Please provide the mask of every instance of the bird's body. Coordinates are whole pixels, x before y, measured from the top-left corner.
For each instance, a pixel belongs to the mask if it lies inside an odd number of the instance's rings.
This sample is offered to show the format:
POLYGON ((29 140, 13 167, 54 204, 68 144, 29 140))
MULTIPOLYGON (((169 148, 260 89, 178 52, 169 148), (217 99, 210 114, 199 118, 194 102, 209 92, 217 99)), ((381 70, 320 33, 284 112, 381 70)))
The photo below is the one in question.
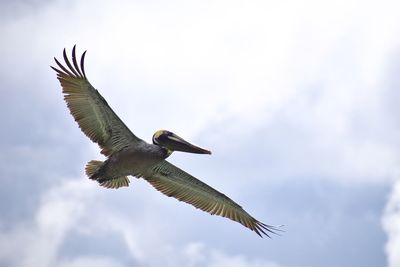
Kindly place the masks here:
POLYGON ((155 165, 163 160, 167 157, 165 150, 158 146, 144 142, 140 142, 136 145, 129 146, 119 151, 114 153, 105 161, 96 177, 92 175, 90 178, 97 180, 97 177, 101 177, 106 180, 112 180, 122 176, 132 175, 133 176, 140 177, 144 174, 155 165))
POLYGON ((209 213, 219 215, 238 222, 262 236, 262 234, 269 236, 267 232, 274 233, 277 228, 260 222, 247 213, 244 209, 228 197, 189 174, 165 160, 174 151, 178 151, 201 154, 212 154, 207 150, 189 143, 173 133, 165 130, 159 130, 153 136, 153 144, 148 143, 135 136, 113 111, 106 101, 87 79, 84 68, 84 60, 86 52, 81 56, 80 67, 76 61, 75 46, 72 52, 72 65, 69 60, 64 49, 63 57, 67 67, 64 66, 55 59, 59 69, 52 67, 55 71, 63 89, 64 98, 71 113, 81 129, 92 141, 98 143, 102 153, 108 158, 104 161, 92 160, 86 166, 85 170, 88 177, 98 182, 102 186, 108 188, 117 188, 129 185, 129 175, 144 179, 161 192, 209 213))

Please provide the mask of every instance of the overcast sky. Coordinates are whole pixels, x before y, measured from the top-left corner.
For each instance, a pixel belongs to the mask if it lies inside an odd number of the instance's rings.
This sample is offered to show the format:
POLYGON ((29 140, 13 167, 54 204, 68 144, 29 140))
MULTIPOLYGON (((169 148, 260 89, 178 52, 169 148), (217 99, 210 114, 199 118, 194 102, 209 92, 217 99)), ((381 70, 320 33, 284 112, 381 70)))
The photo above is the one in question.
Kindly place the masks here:
POLYGON ((260 267, 400 266, 400 92, 400 4, 396 1, 155 1, 73 1, 20 0, 0 2, 0 118, 1 122, 0 155, 0 266, 87 267, 163 266, 260 267), (130 187, 117 190, 106 190, 84 176, 84 167, 87 161, 102 158, 96 145, 82 134, 67 109, 54 71, 50 69, 54 57, 61 59, 64 46, 70 52, 75 43, 79 54, 88 49, 86 57, 86 73, 91 82, 136 135, 148 141, 157 129, 168 129, 190 141, 213 152, 212 156, 175 153, 168 160, 231 197, 259 220, 268 224, 285 226, 282 235, 263 239, 235 222, 208 214, 159 193, 143 180, 131 179, 130 187))

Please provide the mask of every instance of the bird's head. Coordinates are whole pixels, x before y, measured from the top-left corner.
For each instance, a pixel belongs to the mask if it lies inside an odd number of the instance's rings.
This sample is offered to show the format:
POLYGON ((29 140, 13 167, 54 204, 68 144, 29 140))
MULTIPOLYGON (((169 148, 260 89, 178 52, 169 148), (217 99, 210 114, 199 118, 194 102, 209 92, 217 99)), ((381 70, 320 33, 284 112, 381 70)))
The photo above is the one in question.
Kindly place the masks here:
POLYGON ((179 151, 200 154, 210 154, 212 153, 208 150, 204 149, 191 144, 175 134, 169 131, 165 130, 158 130, 153 136, 152 140, 154 145, 157 145, 166 149, 167 149, 168 153, 169 154, 170 154, 174 151, 179 151))

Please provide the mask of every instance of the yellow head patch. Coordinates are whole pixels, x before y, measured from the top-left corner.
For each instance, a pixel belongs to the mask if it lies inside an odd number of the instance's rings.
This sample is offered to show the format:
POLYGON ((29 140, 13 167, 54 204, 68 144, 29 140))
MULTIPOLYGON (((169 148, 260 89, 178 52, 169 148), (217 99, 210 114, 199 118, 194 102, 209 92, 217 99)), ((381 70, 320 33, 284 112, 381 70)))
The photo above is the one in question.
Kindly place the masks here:
POLYGON ((160 137, 160 136, 166 132, 166 130, 162 129, 157 131, 156 131, 153 136, 153 140, 155 138, 156 139, 160 137))

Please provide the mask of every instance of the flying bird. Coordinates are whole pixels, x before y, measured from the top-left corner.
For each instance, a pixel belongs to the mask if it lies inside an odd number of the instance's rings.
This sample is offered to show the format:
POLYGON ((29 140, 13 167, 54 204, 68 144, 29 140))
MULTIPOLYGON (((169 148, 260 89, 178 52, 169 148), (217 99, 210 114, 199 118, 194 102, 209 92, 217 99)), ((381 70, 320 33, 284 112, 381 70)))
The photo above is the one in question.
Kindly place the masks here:
POLYGON ((101 153, 107 157, 106 161, 90 160, 84 169, 89 178, 96 181, 105 188, 117 188, 129 186, 129 175, 139 178, 143 178, 159 191, 167 196, 176 198, 208 213, 223 216, 239 223, 255 232, 261 237, 280 230, 276 227, 262 223, 250 215, 239 205, 224 194, 214 189, 166 160, 174 151, 202 154, 211 154, 210 151, 191 144, 172 132, 165 130, 159 130, 152 136, 152 144, 146 142, 133 134, 120 118, 116 114, 97 90, 90 84, 85 73, 84 64, 86 50, 82 55, 78 66, 74 45, 72 52, 72 65, 64 49, 63 53, 64 65, 54 58, 58 68, 50 67, 57 72, 57 77, 61 84, 63 95, 70 112, 83 132, 87 136, 101 148, 101 153))

